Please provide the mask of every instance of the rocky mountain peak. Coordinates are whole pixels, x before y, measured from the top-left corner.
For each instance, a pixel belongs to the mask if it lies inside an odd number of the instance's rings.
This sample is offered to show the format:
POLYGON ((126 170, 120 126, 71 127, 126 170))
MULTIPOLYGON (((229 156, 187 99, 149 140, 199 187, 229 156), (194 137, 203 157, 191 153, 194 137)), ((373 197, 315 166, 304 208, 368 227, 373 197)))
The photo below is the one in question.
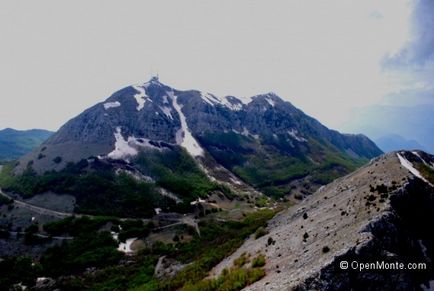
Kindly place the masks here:
MULTIPOLYGON (((147 82, 126 87, 116 92, 104 101, 93 106, 69 121, 40 147, 20 160, 17 171, 23 171, 29 164, 38 174, 50 170, 61 170, 70 162, 75 163, 90 157, 131 162, 143 151, 170 152, 174 147, 183 148, 193 158, 211 161, 214 166, 209 171, 219 168, 233 171, 245 181, 259 187, 264 187, 269 183, 278 185, 279 190, 278 195, 288 192, 287 187, 295 180, 315 179, 314 183, 297 182, 297 184, 319 185, 353 169, 356 164, 381 154, 375 144, 365 137, 343 135, 326 127, 274 93, 260 94, 247 99, 230 96, 221 97, 214 94, 196 90, 178 90, 162 83, 156 76, 147 82), (320 172, 323 166, 332 174, 320 179, 320 172), (277 161, 283 163, 280 167, 273 166, 277 161), (325 163, 331 163, 326 168, 325 163)), ((312 189, 304 190, 308 194, 312 189)))

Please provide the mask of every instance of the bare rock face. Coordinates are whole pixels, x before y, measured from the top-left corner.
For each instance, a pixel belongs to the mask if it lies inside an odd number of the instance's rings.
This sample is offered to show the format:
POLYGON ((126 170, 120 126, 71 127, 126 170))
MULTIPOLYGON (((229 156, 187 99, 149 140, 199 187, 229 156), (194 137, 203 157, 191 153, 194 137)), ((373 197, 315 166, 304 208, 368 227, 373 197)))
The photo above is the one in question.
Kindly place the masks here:
POLYGON ((211 275, 217 275, 235 259, 245 252, 251 254, 262 253, 266 255, 267 262, 265 267, 267 274, 263 279, 246 288, 246 290, 419 290, 423 287, 427 287, 434 277, 432 263, 434 256, 434 235, 432 231, 434 220, 434 188, 425 171, 427 167, 434 171, 434 157, 422 152, 393 152, 373 160, 366 166, 320 189, 297 206, 280 213, 268 225, 269 234, 258 239, 249 238, 241 248, 214 268, 211 275), (419 264, 408 266, 409 262, 419 264), (411 266, 418 270, 409 270, 411 266), (378 262, 380 266, 372 266, 378 262), (382 266, 384 270, 377 270, 382 266))
POLYGON ((160 257, 157 264, 155 268, 155 277, 161 280, 162 279, 166 279, 174 277, 177 273, 183 269, 186 265, 179 262, 173 259, 167 258, 165 256, 161 256, 163 257, 160 257))
POLYGON ((46 277, 42 277, 37 279, 36 284, 33 289, 36 290, 43 291, 47 291, 58 290, 56 287, 56 282, 54 279, 46 277))

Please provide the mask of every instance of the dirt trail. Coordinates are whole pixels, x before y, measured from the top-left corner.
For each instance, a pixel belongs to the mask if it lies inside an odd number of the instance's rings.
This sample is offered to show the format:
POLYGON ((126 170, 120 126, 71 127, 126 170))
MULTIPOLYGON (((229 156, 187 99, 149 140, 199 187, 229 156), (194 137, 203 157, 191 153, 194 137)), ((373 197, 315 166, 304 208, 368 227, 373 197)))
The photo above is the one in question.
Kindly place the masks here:
POLYGON ((191 226, 195 229, 199 236, 200 236, 200 232, 199 227, 196 220, 193 218, 188 216, 184 216, 186 217, 183 217, 176 222, 172 224, 167 225, 160 227, 154 228, 155 231, 161 230, 172 227, 177 225, 181 225, 183 224, 191 226))

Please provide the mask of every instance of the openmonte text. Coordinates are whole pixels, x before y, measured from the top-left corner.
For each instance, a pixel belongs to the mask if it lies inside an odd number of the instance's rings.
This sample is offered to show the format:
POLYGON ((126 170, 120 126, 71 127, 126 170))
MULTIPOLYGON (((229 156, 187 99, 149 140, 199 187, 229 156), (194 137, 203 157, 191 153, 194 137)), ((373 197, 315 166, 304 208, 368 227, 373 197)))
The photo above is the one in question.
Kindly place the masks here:
POLYGON ((362 271, 367 270, 424 270, 427 268, 426 263, 414 263, 392 262, 379 261, 373 262, 363 262, 353 261, 349 262, 345 261, 340 261, 340 267, 342 270, 346 270, 349 268, 356 270, 362 271))

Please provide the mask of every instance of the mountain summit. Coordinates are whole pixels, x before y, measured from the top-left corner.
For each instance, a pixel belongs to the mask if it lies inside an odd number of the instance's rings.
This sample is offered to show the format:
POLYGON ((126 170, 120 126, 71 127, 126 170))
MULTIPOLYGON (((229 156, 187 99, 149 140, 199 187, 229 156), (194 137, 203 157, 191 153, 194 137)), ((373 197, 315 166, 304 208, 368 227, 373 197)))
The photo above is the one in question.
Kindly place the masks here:
POLYGON ((230 96, 219 97, 212 94, 195 90, 181 91, 161 83, 155 76, 148 82, 129 86, 116 92, 106 100, 93 106, 69 121, 36 150, 21 159, 16 170, 20 172, 30 165, 37 173, 41 174, 49 170, 61 170, 70 162, 75 163, 91 157, 111 161, 121 161, 131 164, 141 151, 165 153, 181 147, 200 164, 207 174, 216 178, 224 172, 227 180, 247 183, 272 195, 281 195, 287 192, 288 187, 309 192, 314 191, 302 182, 308 180, 314 184, 321 185, 340 175, 347 173, 363 162, 383 153, 371 140, 362 135, 341 134, 324 126, 316 120, 308 116, 288 102, 273 93, 257 95, 247 99, 230 96))

